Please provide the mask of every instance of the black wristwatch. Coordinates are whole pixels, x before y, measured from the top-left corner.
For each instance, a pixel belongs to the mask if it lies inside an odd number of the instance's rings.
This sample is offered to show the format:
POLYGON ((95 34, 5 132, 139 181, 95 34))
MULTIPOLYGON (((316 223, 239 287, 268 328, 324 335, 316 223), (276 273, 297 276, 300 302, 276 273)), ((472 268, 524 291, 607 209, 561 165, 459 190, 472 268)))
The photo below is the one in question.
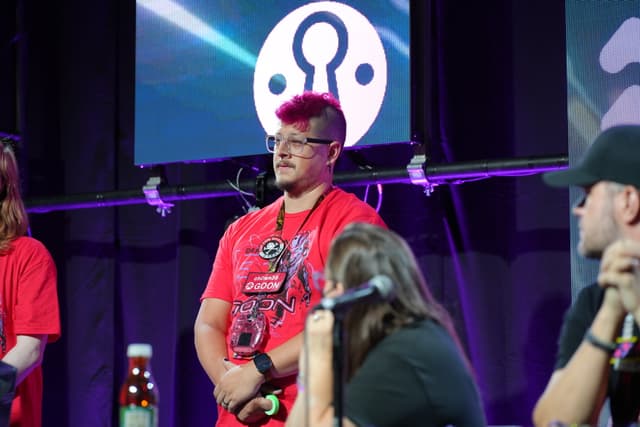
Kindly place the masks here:
POLYGON ((253 361, 259 373, 265 376, 268 381, 270 375, 270 371, 273 366, 273 363, 270 357, 265 353, 258 353, 254 356, 253 361))

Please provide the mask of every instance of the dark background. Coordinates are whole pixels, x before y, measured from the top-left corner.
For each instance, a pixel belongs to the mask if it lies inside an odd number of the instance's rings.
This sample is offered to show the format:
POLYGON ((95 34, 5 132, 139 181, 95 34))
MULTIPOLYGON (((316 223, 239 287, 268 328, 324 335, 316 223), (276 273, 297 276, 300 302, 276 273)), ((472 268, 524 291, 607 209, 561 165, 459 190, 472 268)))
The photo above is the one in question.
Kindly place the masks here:
MULTIPOLYGON (((244 212, 237 196, 179 202, 164 219, 147 205, 87 209, 31 215, 33 236, 47 244, 58 266, 63 337, 47 348, 45 359, 44 426, 116 426, 117 392, 125 373, 127 343, 148 342, 154 346, 153 369, 160 390, 160 427, 213 425, 216 416, 211 385, 195 357, 192 326, 217 245, 227 219, 244 212)), ((451 310, 474 367, 490 424, 531 424, 531 410, 551 374, 561 316, 570 302, 569 211, 567 191, 548 189, 536 175, 488 180, 439 187, 427 198, 419 185, 385 184, 381 214, 390 227, 408 239, 436 296, 451 310)), ((133 166, 133 115, 135 3, 122 0, 45 2, 6 0, 0 3, 0 131, 22 135, 21 161, 26 199, 141 188, 151 172, 133 166)), ((413 86, 415 137, 425 141, 433 163, 567 153, 567 127, 564 4, 558 0, 467 2, 416 1, 413 86)), ((165 169, 169 183, 185 185, 235 179, 239 167, 268 165, 263 156, 203 164, 172 164, 165 169)), ((407 163, 411 154, 404 146, 360 152, 373 167, 407 163)), ((376 205, 375 188, 370 189, 369 202, 376 205)), ((348 188, 362 197, 365 187, 348 188)))

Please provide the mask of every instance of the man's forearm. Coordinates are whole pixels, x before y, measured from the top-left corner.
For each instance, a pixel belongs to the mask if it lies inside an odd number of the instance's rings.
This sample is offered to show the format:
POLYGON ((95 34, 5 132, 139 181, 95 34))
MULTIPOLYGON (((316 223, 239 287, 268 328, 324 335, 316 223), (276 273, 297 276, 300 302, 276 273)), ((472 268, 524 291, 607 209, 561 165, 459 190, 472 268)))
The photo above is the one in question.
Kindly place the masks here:
POLYGON ((47 335, 39 335, 35 336, 25 335, 18 335, 16 344, 4 357, 2 361, 16 368, 17 369, 16 380, 16 385, 20 384, 33 369, 41 364, 47 339, 47 335))
POLYGON ((273 363, 271 375, 272 378, 279 378, 289 376, 298 372, 298 361, 303 342, 303 333, 299 333, 279 346, 270 350, 268 353, 273 363))
MULTIPOLYGON (((590 343, 583 341, 574 354, 565 368, 554 373, 550 382, 535 408, 534 413, 534 421, 537 426, 546 426, 553 421, 561 421, 567 423, 595 423, 605 398, 609 371, 609 361, 610 355, 602 349, 597 347, 590 343)), ((604 341, 613 342, 619 328, 619 320, 611 318, 602 310, 596 317, 591 327, 591 333, 600 340, 604 341)))
POLYGON ((217 384, 226 371, 224 364, 224 360, 227 356, 225 338, 224 334, 206 324, 197 324, 195 330, 195 345, 199 361, 207 374, 213 383, 217 384))
POLYGON ((555 372, 547 388, 535 407, 534 414, 535 426, 546 427, 553 421, 560 421, 568 424, 577 423, 586 423, 593 424, 597 417, 603 402, 606 389, 606 382, 608 378, 608 367, 605 361, 600 361, 597 368, 594 359, 603 359, 607 356, 598 349, 588 348, 589 344, 583 343, 574 356, 571 362, 562 370, 555 372))

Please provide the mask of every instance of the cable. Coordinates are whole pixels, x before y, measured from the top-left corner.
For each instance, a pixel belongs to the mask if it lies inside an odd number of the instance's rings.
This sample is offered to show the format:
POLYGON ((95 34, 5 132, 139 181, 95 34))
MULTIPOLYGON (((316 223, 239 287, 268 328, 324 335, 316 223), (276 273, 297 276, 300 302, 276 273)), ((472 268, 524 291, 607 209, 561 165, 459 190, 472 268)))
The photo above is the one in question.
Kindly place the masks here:
POLYGON ((382 204, 383 196, 383 189, 382 184, 378 183, 377 185, 378 193, 378 201, 375 209, 378 214, 379 212, 382 204))
MULTIPOLYGON (((380 210, 382 202, 383 194, 383 189, 382 184, 379 183, 375 186, 377 186, 378 192, 378 198, 377 203, 375 209, 378 214, 380 210)), ((370 184, 367 184, 363 198, 364 203, 368 203, 368 198, 369 194, 370 184)))
POLYGON ((256 198, 255 194, 245 191, 240 188, 240 178, 243 168, 239 168, 236 177, 236 182, 235 184, 228 180, 227 182, 233 189, 237 191, 239 196, 242 200, 244 204, 243 209, 246 213, 256 210, 257 208, 245 198, 245 195, 250 197, 256 198))
POLYGON ((236 178, 236 183, 235 185, 228 181, 230 185, 240 193, 246 195, 254 197, 256 195, 250 192, 246 191, 240 189, 240 178, 241 172, 244 170, 241 167, 238 171, 236 178))

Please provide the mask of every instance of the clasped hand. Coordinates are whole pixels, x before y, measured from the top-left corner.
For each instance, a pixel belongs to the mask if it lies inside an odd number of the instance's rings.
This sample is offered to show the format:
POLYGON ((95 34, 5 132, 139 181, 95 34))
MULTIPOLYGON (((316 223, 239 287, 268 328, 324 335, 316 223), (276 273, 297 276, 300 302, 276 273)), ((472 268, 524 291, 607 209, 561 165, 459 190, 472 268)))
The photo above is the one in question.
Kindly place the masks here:
POLYGON ((598 278, 598 284, 607 290, 604 303, 608 305, 610 309, 616 310, 621 316, 627 313, 633 314, 637 323, 640 319, 640 242, 629 240, 619 240, 608 246, 602 256, 598 278), (610 292, 609 288, 616 292, 610 292))
POLYGON ((270 410, 272 406, 272 402, 264 397, 263 394, 280 394, 281 390, 264 383, 264 377, 254 368, 253 364, 237 365, 227 360, 223 360, 226 372, 214 389, 214 396, 218 404, 231 413, 234 413, 240 421, 249 424, 266 417, 265 411, 270 410))
POLYGON ((244 365, 237 365, 227 360, 223 361, 226 371, 214 388, 214 396, 218 404, 230 412, 235 413, 244 403, 257 394, 261 386, 264 382, 264 378, 255 368, 251 362, 244 365))

